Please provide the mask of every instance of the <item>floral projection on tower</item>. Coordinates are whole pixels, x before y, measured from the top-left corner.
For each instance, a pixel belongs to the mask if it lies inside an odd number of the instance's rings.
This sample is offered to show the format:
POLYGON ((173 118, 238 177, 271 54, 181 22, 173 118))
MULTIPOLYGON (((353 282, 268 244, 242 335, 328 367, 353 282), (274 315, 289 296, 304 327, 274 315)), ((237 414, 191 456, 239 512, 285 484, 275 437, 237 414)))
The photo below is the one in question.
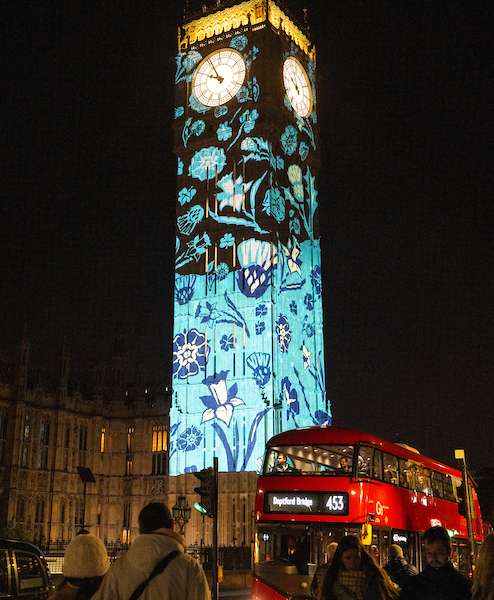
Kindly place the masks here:
MULTIPOLYGON (((211 465, 216 454, 222 471, 253 471, 259 468, 267 439, 281 430, 332 423, 325 392, 323 342, 321 265, 316 213, 319 201, 316 180, 317 165, 316 106, 308 118, 297 116, 287 97, 280 96, 277 112, 280 123, 275 131, 263 117, 268 105, 263 99, 263 70, 255 67, 263 58, 254 33, 240 33, 222 41, 222 47, 230 47, 241 53, 246 67, 245 80, 233 99, 220 106, 210 107, 201 104, 190 91, 195 69, 211 50, 193 49, 176 57, 175 149, 178 163, 174 329, 172 374, 173 390, 170 423, 170 474, 190 473, 211 465)), ((289 41, 280 58, 296 55, 305 60, 315 99, 315 66, 289 41)))

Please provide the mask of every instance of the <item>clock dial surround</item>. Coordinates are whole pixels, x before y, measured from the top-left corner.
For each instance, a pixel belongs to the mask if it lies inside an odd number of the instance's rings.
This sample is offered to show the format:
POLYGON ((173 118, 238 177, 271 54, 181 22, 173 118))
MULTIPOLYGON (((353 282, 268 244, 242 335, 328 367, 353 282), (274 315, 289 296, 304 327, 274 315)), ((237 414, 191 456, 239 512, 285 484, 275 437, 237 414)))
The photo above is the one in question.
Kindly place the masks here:
POLYGON ((234 49, 230 48, 223 48, 215 51, 208 55, 200 62, 193 76, 192 89, 194 95, 203 105, 211 107, 219 106, 231 100, 240 89, 245 79, 246 67, 242 54, 234 49))
POLYGON ((312 89, 310 81, 304 68, 300 62, 294 57, 288 57, 283 64, 283 79, 286 92, 289 99, 296 113, 300 116, 305 118, 311 114, 313 101, 312 96, 312 89))

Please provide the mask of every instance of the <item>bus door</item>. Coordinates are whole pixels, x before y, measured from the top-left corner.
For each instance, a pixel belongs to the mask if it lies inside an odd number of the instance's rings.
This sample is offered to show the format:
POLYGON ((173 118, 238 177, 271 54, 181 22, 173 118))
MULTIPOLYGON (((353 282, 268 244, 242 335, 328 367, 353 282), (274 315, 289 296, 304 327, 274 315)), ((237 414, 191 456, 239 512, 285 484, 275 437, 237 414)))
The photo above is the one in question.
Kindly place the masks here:
POLYGON ((383 566, 385 565, 388 559, 389 547, 391 543, 390 540, 390 529, 386 528, 374 527, 372 535, 372 543, 367 549, 376 561, 378 565, 383 566))
POLYGON ((404 556, 406 560, 420 571, 421 569, 421 557, 419 537, 417 533, 401 530, 392 529, 391 534, 390 543, 399 545, 403 550, 404 556))
POLYGON ((461 572, 465 575, 468 576, 470 572, 470 566, 469 549, 467 540, 456 538, 451 539, 451 545, 452 551, 451 560, 454 566, 461 572))

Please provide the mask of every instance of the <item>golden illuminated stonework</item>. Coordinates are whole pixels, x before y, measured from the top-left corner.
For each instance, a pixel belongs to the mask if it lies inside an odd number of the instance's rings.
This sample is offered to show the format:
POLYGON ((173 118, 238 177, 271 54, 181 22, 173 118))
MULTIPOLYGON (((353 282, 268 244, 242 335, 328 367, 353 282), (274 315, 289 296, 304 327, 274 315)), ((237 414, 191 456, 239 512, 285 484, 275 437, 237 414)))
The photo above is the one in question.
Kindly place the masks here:
POLYGON ((257 25, 268 21, 275 29, 282 30, 311 60, 315 60, 315 49, 306 36, 277 5, 273 0, 247 0, 236 5, 219 11, 184 24, 178 33, 178 48, 182 51, 199 42, 222 34, 246 25, 257 25))

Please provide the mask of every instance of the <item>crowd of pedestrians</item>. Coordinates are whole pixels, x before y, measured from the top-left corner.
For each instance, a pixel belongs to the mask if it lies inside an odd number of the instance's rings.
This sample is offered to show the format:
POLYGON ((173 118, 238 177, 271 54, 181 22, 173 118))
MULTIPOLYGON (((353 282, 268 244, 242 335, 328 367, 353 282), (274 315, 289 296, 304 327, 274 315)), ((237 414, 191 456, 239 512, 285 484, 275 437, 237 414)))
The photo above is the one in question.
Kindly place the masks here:
POLYGON ((173 522, 168 506, 155 502, 144 506, 139 515, 139 534, 127 551, 110 566, 104 543, 94 536, 86 533, 76 536, 66 548, 63 571, 64 578, 58 589, 50 596, 50 600, 135 600, 179 600, 211 600, 210 590, 203 569, 197 561, 185 552, 185 544, 182 536, 173 531, 173 522))
MULTIPOLYGON (((183 537, 173 531, 173 522, 169 509, 163 503, 151 503, 143 508, 139 516, 139 535, 127 551, 110 566, 106 549, 101 540, 84 531, 72 540, 65 552, 62 584, 50 595, 50 600, 148 600, 159 598, 163 600, 210 600, 211 596, 205 575, 199 563, 186 553, 183 537)), ((481 548, 473 578, 473 584, 456 569, 451 560, 451 541, 445 528, 435 526, 426 531, 423 537, 426 565, 420 573, 406 561, 401 547, 395 544, 391 545, 387 564, 381 569, 374 553, 366 550, 358 538, 351 535, 344 536, 338 543, 331 543, 326 550, 324 562, 317 569, 312 582, 311 595, 318 600, 391 600, 399 598, 405 600, 494 600, 494 533, 488 536, 481 548)))
POLYGON ((356 536, 345 536, 340 541, 329 564, 324 565, 325 573, 322 584, 316 570, 311 591, 313 597, 319 600, 385 600, 397 598, 405 600, 494 600, 494 535, 489 535, 481 548, 473 578, 473 584, 455 568, 451 560, 452 549, 449 534, 443 527, 435 526, 426 531, 423 537, 426 565, 420 573, 405 560, 402 548, 395 544, 391 545, 387 564, 382 568, 378 565, 374 553, 366 551, 356 536))

